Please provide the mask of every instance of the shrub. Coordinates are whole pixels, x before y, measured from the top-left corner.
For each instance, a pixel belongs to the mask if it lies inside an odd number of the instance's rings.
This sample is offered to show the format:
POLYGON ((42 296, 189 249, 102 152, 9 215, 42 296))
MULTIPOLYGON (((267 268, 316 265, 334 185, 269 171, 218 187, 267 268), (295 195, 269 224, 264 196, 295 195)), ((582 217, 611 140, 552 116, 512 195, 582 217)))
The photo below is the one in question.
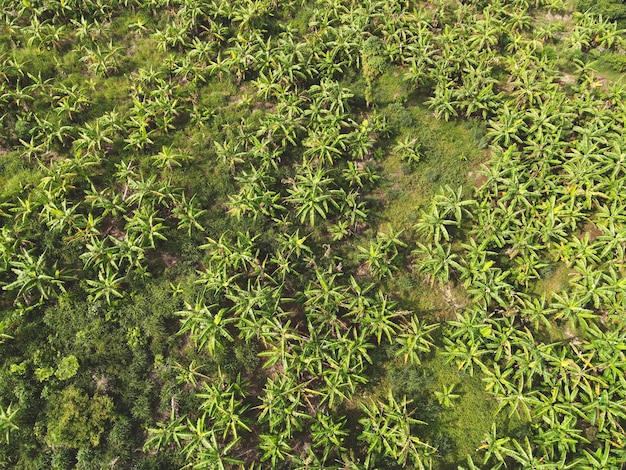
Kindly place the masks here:
POLYGON ((382 40, 376 36, 371 36, 366 40, 364 41, 362 51, 362 59, 363 73, 367 81, 371 81, 385 72, 387 68, 387 61, 383 55, 384 50, 382 40))
POLYGON ((626 72, 626 55, 617 53, 611 53, 604 56, 603 60, 606 64, 616 71, 621 73, 626 72))
POLYGON ((622 29, 626 24, 626 5, 623 1, 617 0, 579 0, 577 4, 577 9, 580 11, 590 11, 595 14, 603 17, 603 19, 611 21, 617 21, 622 29))
POLYGON ((97 394, 91 397, 73 385, 71 385, 62 391, 52 396, 50 402, 50 407, 48 411, 48 428, 46 438, 47 443, 51 446, 55 446, 71 448, 94 447, 98 446, 106 425, 111 418, 114 406, 112 401, 109 397, 97 394))

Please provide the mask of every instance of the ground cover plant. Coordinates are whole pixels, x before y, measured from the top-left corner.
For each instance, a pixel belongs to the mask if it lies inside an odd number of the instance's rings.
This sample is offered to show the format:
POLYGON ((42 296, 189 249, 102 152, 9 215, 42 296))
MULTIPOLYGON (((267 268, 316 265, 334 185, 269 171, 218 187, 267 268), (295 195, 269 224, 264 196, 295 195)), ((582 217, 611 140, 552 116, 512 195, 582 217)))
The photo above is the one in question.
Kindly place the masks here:
POLYGON ((293 0, 0 1, 0 464, 3 468, 420 469, 619 469, 626 458, 625 305, 626 91, 620 83, 624 43, 616 1, 589 6, 556 0, 512 1, 293 0))

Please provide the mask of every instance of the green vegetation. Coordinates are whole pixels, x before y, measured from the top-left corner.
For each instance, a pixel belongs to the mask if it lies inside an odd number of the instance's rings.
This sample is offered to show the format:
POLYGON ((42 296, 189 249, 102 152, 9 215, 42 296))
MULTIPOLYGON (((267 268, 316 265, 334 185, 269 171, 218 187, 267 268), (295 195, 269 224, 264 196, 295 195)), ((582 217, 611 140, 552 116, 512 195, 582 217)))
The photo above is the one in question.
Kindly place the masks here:
POLYGON ((563 1, 239 0, 0 1, 0 468, 39 469, 172 468, 249 469, 619 469, 625 460, 626 390, 625 374, 626 170, 623 9, 619 2, 572 3, 563 1))
POLYGON ((617 0, 601 0, 597 1, 583 0, 578 0, 577 8, 581 11, 588 11, 603 18, 612 22, 617 22, 620 27, 624 27, 626 24, 626 6, 623 1, 617 0))

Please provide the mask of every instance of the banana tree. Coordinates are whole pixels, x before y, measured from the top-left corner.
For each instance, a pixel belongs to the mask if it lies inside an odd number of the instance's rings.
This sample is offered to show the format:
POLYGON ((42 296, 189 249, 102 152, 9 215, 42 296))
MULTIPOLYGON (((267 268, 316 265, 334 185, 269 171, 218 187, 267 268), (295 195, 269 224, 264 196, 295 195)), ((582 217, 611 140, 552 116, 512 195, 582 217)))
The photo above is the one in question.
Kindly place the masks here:
POLYGON ((85 287, 85 291, 93 295, 93 300, 95 301, 103 297, 107 300, 107 304, 111 304, 111 298, 122 298, 123 294, 121 290, 121 284, 126 280, 125 276, 121 276, 109 265, 105 265, 105 267, 99 270, 97 279, 86 279, 87 287, 85 287))
POLYGON ((451 245, 444 245, 437 243, 429 243, 426 245, 418 242, 416 249, 411 252, 415 258, 414 265, 419 273, 429 277, 432 285, 437 281, 442 288, 445 284, 451 280, 451 276, 452 270, 461 268, 457 261, 458 255, 451 252, 451 245))
POLYGON ((281 440, 291 439, 296 431, 302 431, 305 422, 312 418, 304 410, 304 397, 308 383, 297 381, 295 377, 289 374, 280 374, 274 379, 268 378, 264 387, 264 394, 261 398, 261 404, 256 407, 260 412, 257 419, 260 424, 268 424, 270 434, 276 437, 281 435, 281 440))
POLYGON ((4 441, 6 445, 10 444, 10 438, 11 434, 20 429, 17 423, 20 411, 20 408, 12 408, 12 403, 5 408, 0 407, 0 434, 4 434, 4 441))
POLYGON ((330 455, 341 453, 348 449, 344 446, 345 439, 349 434, 345 428, 347 419, 344 417, 335 418, 331 415, 318 410, 314 421, 311 425, 311 435, 314 447, 322 450, 322 462, 327 462, 330 455))
POLYGON ((400 332, 395 336, 395 342, 400 346, 396 352, 396 356, 403 356, 405 365, 408 361, 411 365, 416 364, 421 364, 421 360, 420 355, 424 353, 428 353, 434 345, 431 333, 439 327, 437 323, 427 324, 419 319, 416 315, 410 315, 410 322, 406 322, 400 326, 400 332))
POLYGON ((192 230, 196 229, 201 232, 205 232, 205 228, 200 223, 201 217, 206 213, 206 209, 201 209, 197 207, 194 200, 196 195, 194 194, 188 201, 185 194, 184 192, 183 192, 172 209, 172 215, 178 219, 179 221, 177 229, 187 229, 188 236, 191 237, 192 230))
POLYGON ((317 216, 326 219, 332 208, 338 208, 338 204, 335 198, 336 190, 331 189, 333 184, 333 179, 328 175, 328 171, 321 166, 315 169, 309 164, 304 164, 301 170, 296 175, 291 188, 286 189, 289 195, 285 198, 285 201, 295 206, 296 214, 301 224, 307 222, 311 226, 315 226, 317 216))
POLYGON ((243 403, 247 396, 246 389, 248 384, 242 381, 240 377, 229 383, 222 374, 220 369, 216 383, 209 384, 205 383, 202 392, 196 394, 197 398, 203 400, 199 408, 209 416, 212 420, 213 424, 212 430, 217 432, 221 431, 220 438, 223 442, 236 441, 240 438, 240 434, 244 432, 248 433, 251 432, 251 420, 245 415, 249 405, 243 403))
POLYGON ((289 439, 287 433, 273 433, 269 434, 260 434, 258 447, 262 452, 260 459, 261 462, 265 462, 269 461, 271 468, 278 468, 281 462, 290 457, 292 449, 288 442, 289 439))
POLYGON ((368 447, 364 463, 366 467, 375 466, 385 455, 393 459, 400 465, 405 465, 410 462, 416 468, 422 470, 430 466, 432 456, 437 450, 414 435, 414 426, 425 423, 411 417, 412 412, 407 408, 410 403, 404 396, 401 401, 397 401, 390 390, 385 401, 364 401, 359 404, 365 416, 358 421, 364 427, 358 439, 365 441, 368 447))
POLYGON ((44 252, 36 258, 30 251, 22 250, 22 252, 9 261, 10 270, 17 276, 13 281, 3 285, 2 289, 6 291, 17 291, 16 296, 16 301, 20 299, 24 301, 27 305, 31 305, 34 299, 33 294, 37 292, 39 297, 36 301, 36 304, 40 304, 61 292, 66 292, 64 284, 75 278, 62 269, 56 269, 56 262, 51 268, 47 264, 47 260, 44 252))
POLYGON ((229 330, 228 325, 235 320, 227 316, 228 310, 224 308, 219 309, 216 305, 206 306, 203 296, 198 295, 194 304, 185 303, 185 309, 175 313, 182 317, 182 325, 179 331, 179 335, 189 331, 195 343, 198 350, 206 349, 210 355, 214 355, 224 348, 224 341, 234 342, 234 338, 229 330))

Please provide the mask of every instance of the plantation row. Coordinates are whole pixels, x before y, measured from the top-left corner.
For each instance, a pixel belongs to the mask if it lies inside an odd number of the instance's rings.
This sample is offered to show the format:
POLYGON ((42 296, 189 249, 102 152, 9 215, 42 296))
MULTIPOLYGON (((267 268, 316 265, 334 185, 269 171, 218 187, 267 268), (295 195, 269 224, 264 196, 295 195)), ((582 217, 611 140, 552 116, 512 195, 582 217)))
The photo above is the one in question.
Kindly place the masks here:
POLYGON ((0 164, 1 172, 0 305, 0 462, 6 468, 364 468, 455 468, 618 469, 623 461, 626 412, 624 341, 625 91, 594 73, 589 57, 623 54, 624 40, 617 25, 591 13, 571 12, 563 1, 291 1, 14 2, 0 1, 5 23, 0 30, 0 164), (405 201, 412 205, 400 220, 390 215, 405 201), (444 145, 477 132, 476 142, 444 145), (489 154, 478 177, 474 168, 489 154), (420 119, 426 107, 435 117, 420 119))

